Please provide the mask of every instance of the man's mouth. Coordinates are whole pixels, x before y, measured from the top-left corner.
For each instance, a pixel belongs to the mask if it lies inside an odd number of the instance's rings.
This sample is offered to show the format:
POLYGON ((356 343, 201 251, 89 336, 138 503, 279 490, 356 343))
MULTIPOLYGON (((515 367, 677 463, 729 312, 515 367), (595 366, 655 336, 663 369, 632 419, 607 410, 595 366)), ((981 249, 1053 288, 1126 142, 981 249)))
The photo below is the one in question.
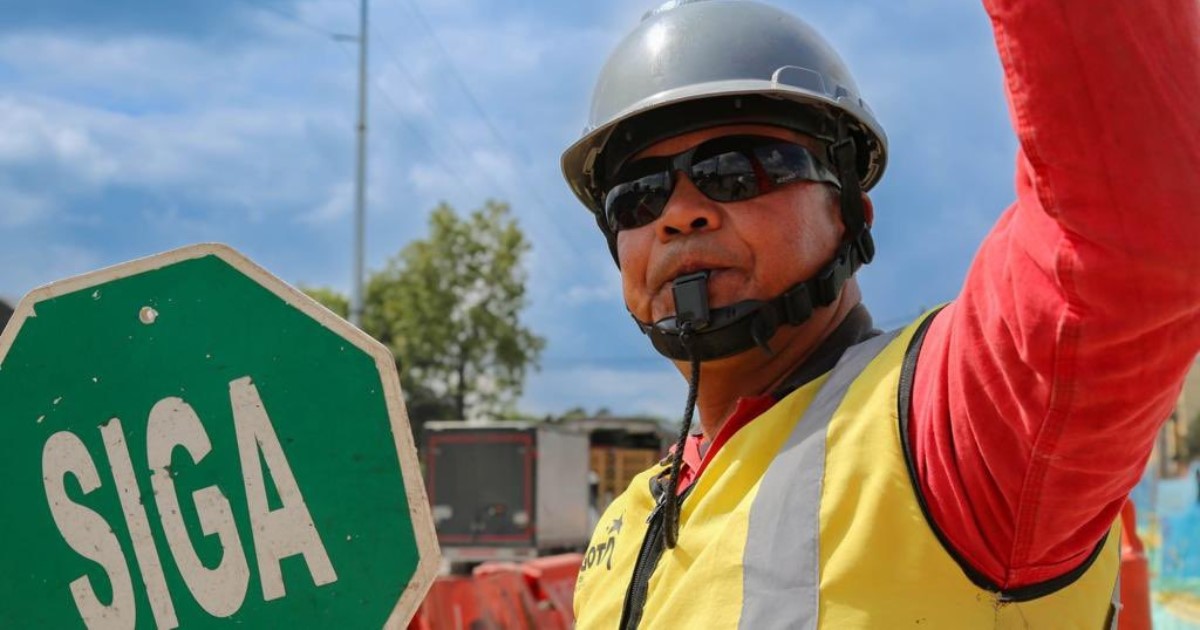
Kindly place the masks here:
POLYGON ((673 270, 659 285, 659 290, 669 289, 678 279, 700 272, 708 272, 710 280, 717 275, 727 270, 729 268, 707 263, 698 262, 683 265, 673 270))

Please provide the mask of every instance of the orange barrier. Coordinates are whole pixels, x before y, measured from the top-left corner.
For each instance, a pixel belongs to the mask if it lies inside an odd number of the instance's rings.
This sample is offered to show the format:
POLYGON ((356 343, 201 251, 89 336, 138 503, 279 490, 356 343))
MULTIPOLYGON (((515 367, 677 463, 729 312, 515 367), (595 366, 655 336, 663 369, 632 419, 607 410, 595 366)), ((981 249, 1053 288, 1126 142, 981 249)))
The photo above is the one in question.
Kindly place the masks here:
POLYGON ((1148 564, 1143 545, 1136 532, 1136 516, 1135 507, 1132 501, 1127 501, 1122 509, 1121 586, 1121 608, 1118 619, 1118 627, 1122 630, 1151 630, 1152 626, 1149 571, 1148 564))
POLYGON ((529 588, 523 568, 518 564, 494 562, 481 565, 474 570, 472 578, 479 598, 482 617, 489 625, 487 627, 502 628, 506 630, 535 630, 541 627, 538 615, 539 609, 529 588))
POLYGON ((465 630, 477 626, 481 618, 475 583, 470 576, 441 576, 435 581, 422 604, 408 626, 409 630, 465 630))
POLYGON ((489 562, 476 567, 471 576, 442 576, 437 579, 409 625, 409 630, 567 630, 574 625, 572 603, 573 591, 582 556, 577 553, 534 559, 525 563, 489 562))
POLYGON ((480 618, 479 601, 475 594, 475 583, 470 577, 445 575, 437 578, 412 620, 408 625, 409 630, 465 630, 478 623, 480 618))
POLYGON ((555 618, 555 628, 571 628, 573 624, 573 595, 579 569, 584 557, 580 554, 563 554, 527 561, 523 566, 532 593, 540 608, 550 611, 555 618))

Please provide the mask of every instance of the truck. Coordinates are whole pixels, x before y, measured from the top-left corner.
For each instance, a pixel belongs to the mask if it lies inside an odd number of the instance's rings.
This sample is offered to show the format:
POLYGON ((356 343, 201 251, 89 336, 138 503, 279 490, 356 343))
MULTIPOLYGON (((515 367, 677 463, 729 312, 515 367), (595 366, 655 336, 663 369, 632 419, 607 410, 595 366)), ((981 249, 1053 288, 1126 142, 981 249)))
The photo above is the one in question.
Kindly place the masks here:
POLYGON ((592 520, 589 513, 589 442, 586 434, 549 424, 536 424, 504 421, 484 422, 441 421, 425 424, 424 467, 429 498, 443 556, 454 567, 468 567, 477 563, 496 560, 519 561, 550 555, 584 550, 591 533, 592 520))

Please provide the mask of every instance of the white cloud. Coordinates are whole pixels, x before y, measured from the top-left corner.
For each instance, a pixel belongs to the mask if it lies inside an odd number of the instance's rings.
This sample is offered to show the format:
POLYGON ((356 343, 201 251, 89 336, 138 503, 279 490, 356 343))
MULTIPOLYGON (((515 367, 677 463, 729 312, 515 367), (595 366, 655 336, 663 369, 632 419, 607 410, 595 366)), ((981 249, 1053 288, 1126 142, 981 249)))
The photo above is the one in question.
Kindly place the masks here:
POLYGON ((187 43, 151 36, 132 36, 103 40, 43 33, 25 34, 17 33, 0 38, 0 61, 42 86, 70 86, 102 89, 122 94, 127 97, 150 94, 161 96, 163 92, 182 94, 193 90, 211 76, 211 54, 187 43), (174 72, 172 68, 190 68, 189 72, 174 72), (120 85, 109 82, 116 77, 121 79, 120 85))
POLYGON ((434 95, 431 91, 420 88, 421 80, 415 77, 410 63, 403 66, 393 59, 385 59, 378 63, 378 69, 372 73, 374 80, 373 91, 385 102, 377 104, 377 110, 383 110, 388 116, 398 115, 404 118, 416 118, 431 119, 436 118, 433 99, 434 95))
POLYGON ((95 139, 88 123, 77 118, 67 121, 57 120, 51 111, 55 104, 41 99, 19 100, 10 96, 0 99, 0 162, 9 167, 32 163, 44 163, 67 172, 83 182, 94 183, 111 176, 118 168, 95 139))
POLYGON ((307 135, 310 129, 327 136, 338 132, 339 118, 319 111, 284 110, 250 107, 239 109, 216 109, 193 115, 171 114, 136 116, 39 97, 7 97, 0 104, 0 160, 9 167, 52 169, 55 173, 53 194, 60 197, 118 187, 169 190, 211 203, 230 204, 255 212, 270 213, 284 207, 309 206, 327 184, 329 174, 324 166, 326 157, 307 135))
POLYGON ((47 220, 53 215, 55 208, 53 200, 46 195, 37 195, 17 190, 0 183, 0 227, 11 228, 47 220))
POLYGON ((326 195, 325 201, 300 217, 301 221, 311 224, 327 224, 341 219, 349 215, 353 207, 354 201, 354 188, 351 182, 334 183, 326 195))
POLYGON ((582 305, 597 302, 609 302, 621 300, 622 292, 620 285, 609 282, 597 285, 576 285, 569 288, 565 294, 565 298, 568 303, 574 305, 582 305))
POLYGON ((526 76, 542 68, 561 40, 553 33, 548 33, 545 26, 520 16, 516 16, 497 22, 481 23, 476 21, 456 25, 438 32, 439 41, 451 56, 465 79, 489 77, 500 78, 515 76, 526 76))
POLYGON ((663 359, 660 368, 634 369, 616 369, 584 364, 571 367, 555 367, 552 362, 530 382, 522 399, 522 409, 534 415, 542 415, 560 413, 572 407, 581 406, 590 411, 604 407, 619 415, 650 415, 673 420, 681 416, 687 392, 686 380, 663 359))
POLYGON ((0 287, 4 287, 4 293, 15 298, 17 293, 64 278, 81 274, 109 264, 101 253, 92 248, 49 242, 45 239, 36 242, 18 243, 0 249, 0 287))

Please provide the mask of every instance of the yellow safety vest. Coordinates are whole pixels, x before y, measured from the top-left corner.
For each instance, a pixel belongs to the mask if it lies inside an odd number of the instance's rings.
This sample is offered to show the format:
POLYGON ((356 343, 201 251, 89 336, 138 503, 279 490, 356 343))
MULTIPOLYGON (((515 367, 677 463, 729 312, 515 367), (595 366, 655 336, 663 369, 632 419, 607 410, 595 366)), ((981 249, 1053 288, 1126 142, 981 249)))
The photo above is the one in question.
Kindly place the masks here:
MULTIPOLYGON (((915 491, 902 438, 916 356, 928 316, 902 331, 876 337, 848 349, 833 371, 796 390, 735 434, 715 455, 683 501, 678 544, 642 564, 642 573, 649 575, 643 605, 624 623, 642 628, 779 628, 796 629, 913 628, 920 629, 1031 628, 1100 630, 1115 625, 1120 536, 1118 523, 1079 570, 1050 582, 1007 592, 989 586, 985 577, 960 564, 939 539, 915 491)), ((638 561, 657 505, 650 485, 666 468, 660 465, 639 475, 607 509, 592 538, 579 573, 574 602, 578 629, 619 629, 638 561)))

